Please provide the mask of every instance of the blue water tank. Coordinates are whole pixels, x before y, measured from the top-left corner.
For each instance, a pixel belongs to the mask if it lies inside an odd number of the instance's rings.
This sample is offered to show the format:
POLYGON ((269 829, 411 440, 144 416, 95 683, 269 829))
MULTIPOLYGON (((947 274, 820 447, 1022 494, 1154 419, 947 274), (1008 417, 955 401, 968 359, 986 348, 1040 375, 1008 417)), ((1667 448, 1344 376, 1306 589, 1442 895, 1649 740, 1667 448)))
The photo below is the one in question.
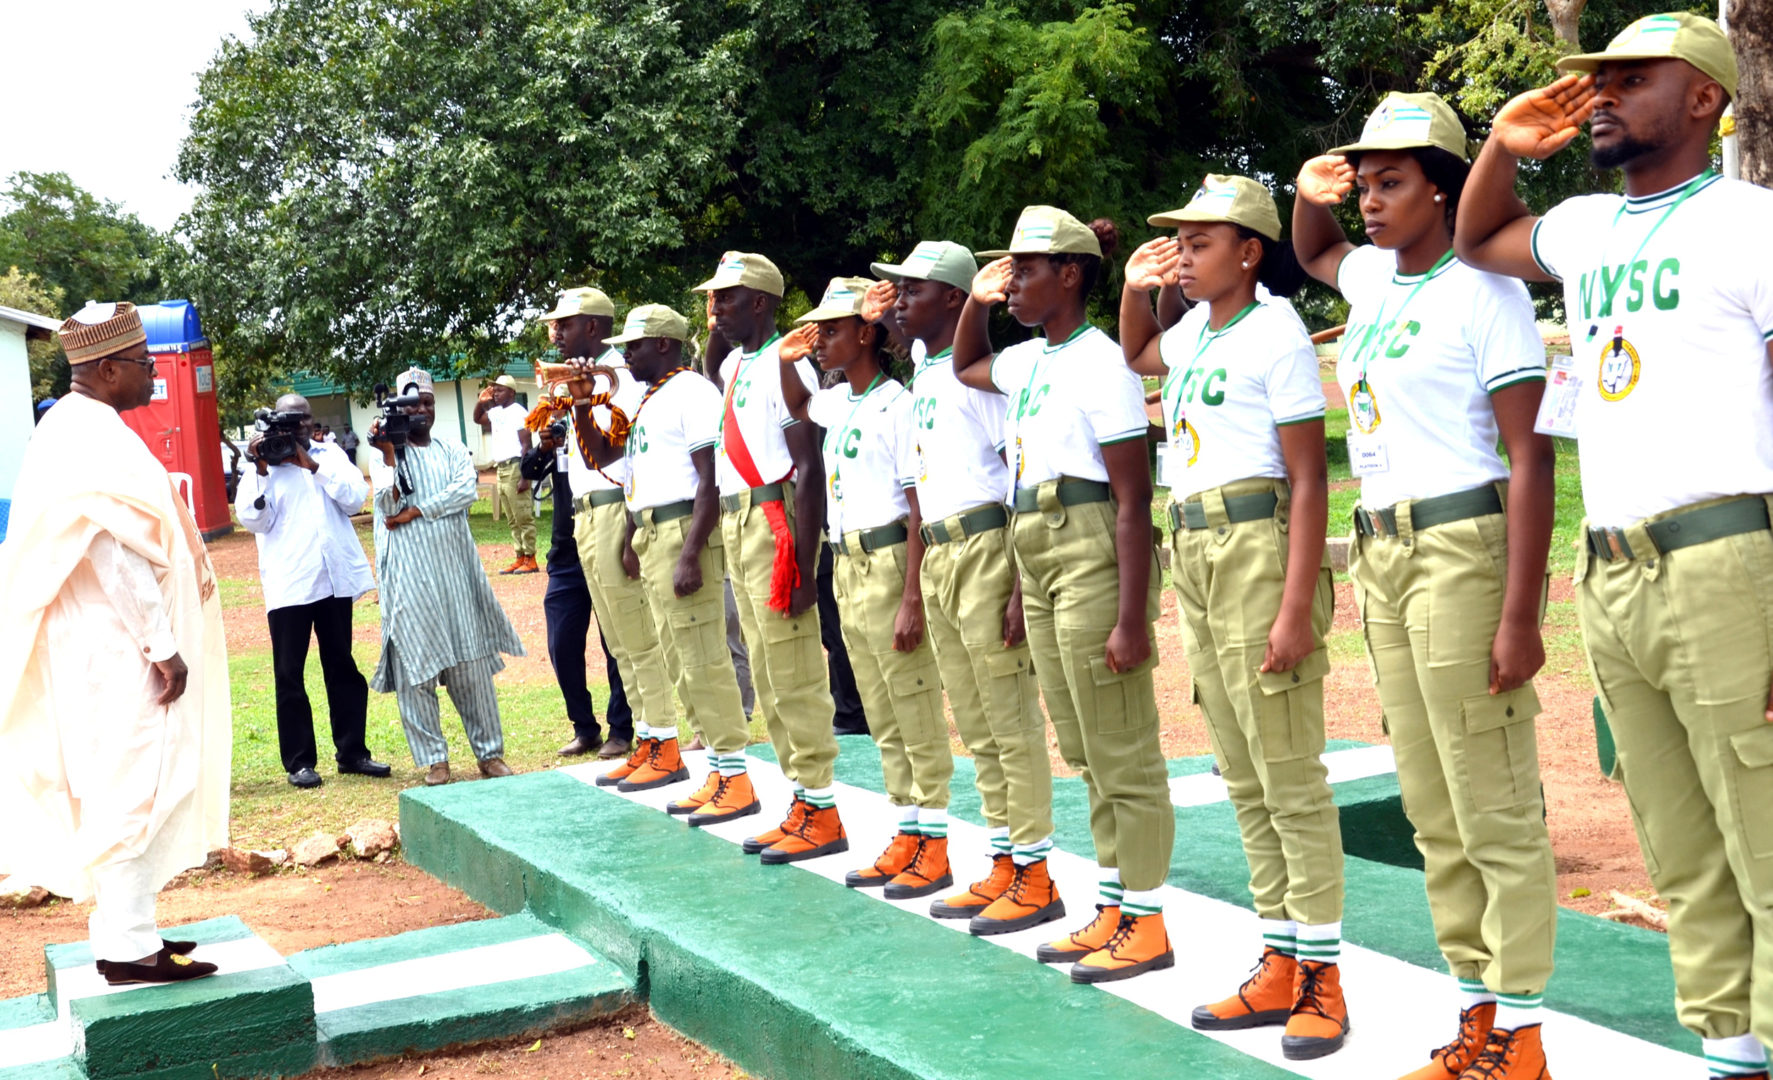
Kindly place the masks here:
POLYGON ((143 324, 150 351, 184 351, 205 343, 197 310, 189 300, 164 300, 156 304, 139 306, 137 310, 143 324))

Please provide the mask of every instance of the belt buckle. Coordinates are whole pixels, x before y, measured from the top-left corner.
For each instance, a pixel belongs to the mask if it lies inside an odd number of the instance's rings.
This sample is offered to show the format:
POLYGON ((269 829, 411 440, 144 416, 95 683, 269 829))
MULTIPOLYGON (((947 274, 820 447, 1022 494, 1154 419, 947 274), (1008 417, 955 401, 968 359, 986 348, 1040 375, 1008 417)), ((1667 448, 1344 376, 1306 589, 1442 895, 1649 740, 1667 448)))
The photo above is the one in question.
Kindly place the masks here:
POLYGON ((1623 560, 1629 558, 1622 544, 1622 530, 1615 528, 1609 527, 1602 530, 1606 538, 1607 548, 1611 555, 1611 560, 1623 560))
POLYGON ((1188 530, 1186 515, 1180 504, 1172 503, 1168 509, 1171 526, 1174 532, 1182 532, 1188 530))

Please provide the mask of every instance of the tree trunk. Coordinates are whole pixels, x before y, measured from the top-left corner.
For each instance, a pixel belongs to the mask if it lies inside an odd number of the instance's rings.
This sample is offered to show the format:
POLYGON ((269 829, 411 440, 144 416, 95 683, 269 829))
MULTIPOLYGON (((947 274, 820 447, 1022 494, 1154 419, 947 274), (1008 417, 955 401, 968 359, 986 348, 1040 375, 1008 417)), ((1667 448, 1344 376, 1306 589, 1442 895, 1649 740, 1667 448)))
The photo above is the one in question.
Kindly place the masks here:
POLYGON ((1573 51, 1580 51, 1579 30, 1579 18, 1586 5, 1587 0, 1546 0, 1546 5, 1555 36, 1562 42, 1567 43, 1573 51))
POLYGON ((1765 186, 1773 186, 1773 4, 1765 0, 1730 0, 1728 8, 1728 26, 1740 73, 1740 84, 1734 103, 1737 143, 1742 179, 1765 186))

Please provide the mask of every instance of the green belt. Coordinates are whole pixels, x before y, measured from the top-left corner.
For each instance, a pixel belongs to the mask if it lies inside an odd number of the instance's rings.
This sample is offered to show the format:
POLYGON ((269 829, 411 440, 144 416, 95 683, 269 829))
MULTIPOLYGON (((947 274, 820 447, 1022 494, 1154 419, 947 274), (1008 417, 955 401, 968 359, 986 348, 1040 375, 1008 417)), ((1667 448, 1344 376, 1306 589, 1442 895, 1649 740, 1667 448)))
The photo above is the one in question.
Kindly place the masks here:
MULTIPOLYGON (((1108 483, 1070 478, 1060 478, 1055 491, 1059 504, 1068 507, 1110 501, 1112 493, 1108 483)), ((1019 514, 1036 512, 1040 510, 1037 487, 1031 488, 1020 488, 1014 493, 1014 511, 1019 514)))
POLYGON ((925 523, 921 529, 921 534, 926 545, 943 544, 1003 527, 1008 524, 1008 512, 1002 504, 988 504, 959 515, 957 519, 958 531, 951 533, 944 520, 925 523))
MULTIPOLYGON (((903 543, 908 540, 909 534, 907 527, 903 522, 894 522, 882 526, 858 531, 857 545, 864 554, 887 547, 903 543)), ((831 541, 831 548, 839 554, 848 555, 852 553, 843 535, 831 541)))
POLYGON ((573 507, 576 513, 622 501, 624 497, 623 489, 616 488, 610 488, 593 491, 575 498, 573 502, 573 507))
MULTIPOLYGON (((781 481, 752 488, 749 490, 750 504, 754 506, 759 504, 784 500, 784 488, 781 481)), ((721 512, 728 513, 739 511, 743 504, 743 495, 723 495, 720 500, 721 512)))
MULTIPOLYGON (((1278 507, 1278 496, 1272 492, 1259 492, 1247 495, 1227 497, 1223 500, 1227 519, 1232 524, 1272 518, 1278 507)), ((1172 503, 1169 508, 1169 516, 1172 529, 1177 531, 1206 529, 1209 523, 1204 503, 1191 501, 1182 503, 1172 503)))
MULTIPOLYGON (((1444 524, 1502 512, 1503 508, 1501 498, 1494 486, 1487 485, 1478 489, 1410 501, 1410 516, 1412 531, 1418 531, 1444 524)), ((1355 526, 1361 536, 1394 537, 1398 534, 1396 507, 1384 507, 1372 510, 1357 506, 1355 510, 1355 526)))
MULTIPOLYGON (((1643 527, 1660 554, 1744 533, 1766 530, 1771 527, 1768 506, 1763 497, 1749 497, 1672 515, 1647 524, 1643 527)), ((1589 528, 1587 532, 1588 547, 1596 557, 1607 561, 1628 560, 1655 554, 1634 552, 1626 540, 1626 530, 1615 528, 1589 528)))
POLYGON ((654 525, 661 524, 689 516, 694 512, 695 500, 690 499, 666 504, 640 511, 634 514, 634 519, 638 525, 647 521, 654 525))

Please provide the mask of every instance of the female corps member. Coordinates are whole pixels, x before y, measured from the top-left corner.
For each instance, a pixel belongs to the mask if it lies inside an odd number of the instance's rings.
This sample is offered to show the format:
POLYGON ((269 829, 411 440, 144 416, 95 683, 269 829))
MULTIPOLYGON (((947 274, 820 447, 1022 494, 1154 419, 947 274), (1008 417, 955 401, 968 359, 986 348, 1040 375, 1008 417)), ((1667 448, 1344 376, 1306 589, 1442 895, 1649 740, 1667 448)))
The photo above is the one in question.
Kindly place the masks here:
MULTIPOLYGON (((1090 925, 1039 950, 1045 962, 1073 961, 1071 976, 1078 983, 1115 980, 1174 965, 1158 892, 1168 872, 1175 831, 1152 680, 1159 583, 1150 521, 1151 481, 1146 455, 1143 390, 1113 340, 1087 322, 1085 304, 1117 236, 1111 222, 1088 225, 1051 206, 1025 208, 1008 250, 983 254, 994 260, 976 275, 954 344, 954 370, 963 384, 1008 394, 1006 429, 1013 489, 1012 540, 1020 568, 1029 643, 1063 756, 1088 779, 1093 839, 1102 876, 1102 904, 1090 925), (986 323, 991 305, 1007 300, 1011 316, 1045 334, 993 356, 986 323)), ((1059 906, 1044 860, 1023 864, 1018 857, 1014 882, 996 904, 1020 904, 1035 922, 1048 918, 1040 905, 1059 906)))
POLYGON ((1126 360, 1140 376, 1165 376, 1162 404, 1168 440, 1164 481, 1171 488, 1172 567, 1193 683, 1238 818, 1265 946, 1254 974, 1227 1000, 1195 1009, 1194 1027, 1215 1030, 1284 1024, 1283 1053, 1293 1059, 1317 1058, 1341 1048, 1348 1026, 1338 965, 1344 884, 1339 819, 1320 754, 1324 748, 1323 679, 1331 664, 1322 639, 1330 623, 1334 589, 1323 546, 1328 512, 1323 391, 1314 349, 1302 323, 1286 300, 1305 280, 1289 245, 1280 244, 1281 224, 1273 198, 1263 185, 1246 177, 1208 175, 1187 207, 1148 219, 1179 232, 1142 245, 1129 262, 1120 319, 1126 360), (1175 283, 1196 306, 1161 336, 1149 297, 1151 290, 1175 283), (1274 296, 1256 299, 1259 282, 1274 296))
POLYGON ((949 782, 953 768, 939 674, 924 628, 919 571, 923 550, 916 493, 910 394, 883 371, 880 351, 887 337, 884 329, 859 317, 870 279, 833 278, 818 306, 797 321, 806 324, 785 338, 780 349, 782 395, 792 417, 824 427, 823 458, 827 480, 826 525, 836 557, 834 587, 844 635, 882 765, 889 800, 900 812, 899 830, 879 860, 845 877, 851 887, 884 886, 890 899, 908 899, 930 895, 952 884, 946 852, 949 782), (793 365, 811 351, 822 370, 843 373, 846 383, 810 393, 793 365))
POLYGON ((1554 864, 1544 818, 1533 722, 1540 707, 1530 679, 1544 662, 1540 629, 1553 505, 1553 446, 1533 430, 1546 368, 1529 298, 1521 282, 1465 266, 1451 251, 1452 225, 1467 170, 1465 132, 1451 109, 1434 94, 1390 94, 1369 120, 1359 142, 1306 162, 1299 175, 1292 234, 1307 272, 1340 290, 1351 306, 1336 374, 1350 413, 1349 459, 1363 486, 1350 565, 1406 810, 1416 831, 1437 938, 1463 996, 1458 1036, 1410 1080, 1540 1078, 1544 1063, 1539 1027, 1542 993, 1551 972, 1556 913, 1554 864), (1355 185, 1371 246, 1351 246, 1329 210, 1355 185), (1510 462, 1496 452, 1499 432, 1510 462))

